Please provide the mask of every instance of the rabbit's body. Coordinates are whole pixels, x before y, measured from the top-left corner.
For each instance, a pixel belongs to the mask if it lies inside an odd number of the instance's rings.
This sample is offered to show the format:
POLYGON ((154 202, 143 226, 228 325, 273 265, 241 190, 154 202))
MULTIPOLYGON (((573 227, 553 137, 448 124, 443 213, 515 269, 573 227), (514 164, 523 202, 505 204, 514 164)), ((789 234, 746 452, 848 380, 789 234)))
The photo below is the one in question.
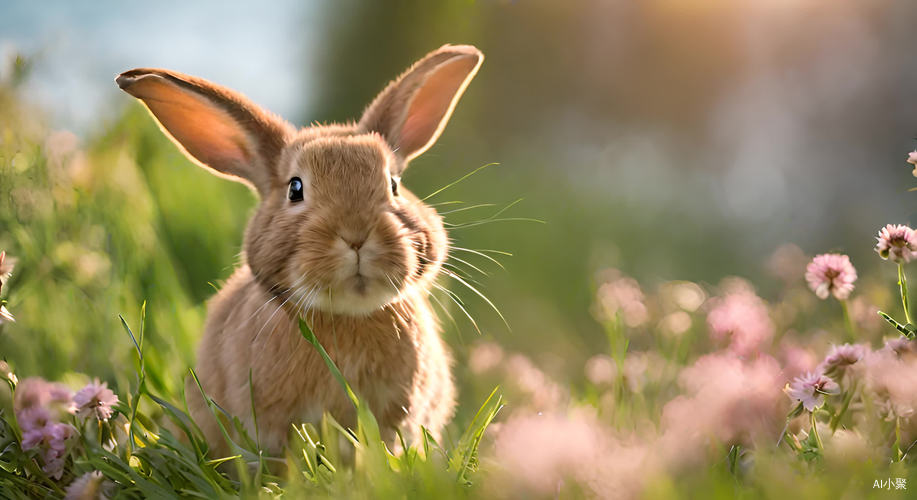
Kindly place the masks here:
MULTIPOLYGON (((427 298, 448 252, 448 238, 438 213, 400 185, 400 178, 409 161, 430 147, 442 131, 457 102, 484 58, 473 46, 446 46, 429 54, 383 90, 355 124, 306 127, 299 130, 228 89, 194 77, 160 69, 135 69, 117 77, 118 86, 143 101, 166 133, 195 163, 250 185, 259 193, 260 202, 246 229, 243 247, 244 262, 210 303, 196 371, 205 393, 229 414, 240 419, 268 451, 280 453, 294 423, 317 422, 326 411, 345 425, 354 425, 355 410, 315 348, 302 337, 297 324, 301 317, 306 321, 356 392, 368 403, 390 445, 400 428, 406 437, 419 437, 421 424, 436 437, 453 413, 455 392, 450 372, 451 361, 427 298)), ((220 429, 193 381, 187 381, 186 394, 192 414, 215 449, 227 451, 220 429)))
MULTIPOLYGON (((242 420, 253 436, 252 403, 256 412, 261 442, 266 449, 276 451, 285 443, 293 422, 318 422, 326 410, 347 426, 354 426, 354 408, 314 347, 302 338, 294 312, 286 310, 277 311, 279 298, 274 299, 253 277, 246 265, 237 270, 210 304, 204 339, 198 354, 201 383, 211 397, 228 411, 242 420), (248 372, 238 366, 250 367, 253 387, 250 393, 248 372), (248 322, 259 327, 246 329, 248 322)), ((416 295, 365 316, 339 315, 313 310, 305 313, 309 324, 354 390, 367 400, 387 438, 391 443, 396 428, 403 428, 409 438, 423 425, 429 429, 441 429, 451 416, 454 403, 454 389, 449 370, 450 359, 437 331, 436 321, 425 298, 416 295)), ((208 436, 220 436, 220 431, 192 383, 185 390, 193 403, 192 412, 208 436)))

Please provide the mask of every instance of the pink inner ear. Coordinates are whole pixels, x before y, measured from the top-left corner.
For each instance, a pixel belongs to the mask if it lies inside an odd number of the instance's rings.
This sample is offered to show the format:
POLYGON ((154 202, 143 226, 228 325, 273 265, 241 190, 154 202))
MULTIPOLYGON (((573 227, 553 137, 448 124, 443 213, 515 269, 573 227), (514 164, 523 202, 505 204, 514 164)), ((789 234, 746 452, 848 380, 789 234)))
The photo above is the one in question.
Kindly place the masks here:
POLYGON ((460 95, 466 82, 479 61, 477 57, 459 57, 452 61, 445 63, 428 77, 412 100, 399 136, 399 149, 408 159, 418 155, 430 146, 440 134, 460 95))
POLYGON ((234 120, 228 113, 209 102, 206 98, 183 91, 170 83, 159 80, 146 81, 140 80, 131 90, 137 97, 141 98, 171 138, 191 156, 203 165, 227 174, 244 177, 243 169, 251 160, 249 142, 234 120))

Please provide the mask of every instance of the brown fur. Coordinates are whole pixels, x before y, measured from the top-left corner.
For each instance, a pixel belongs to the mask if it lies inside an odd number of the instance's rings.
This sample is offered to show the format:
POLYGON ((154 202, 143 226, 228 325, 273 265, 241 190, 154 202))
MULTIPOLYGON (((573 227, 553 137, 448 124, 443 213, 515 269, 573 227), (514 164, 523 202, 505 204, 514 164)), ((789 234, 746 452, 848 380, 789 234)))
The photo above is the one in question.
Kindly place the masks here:
MULTIPOLYGON (((230 90, 198 78, 158 69, 136 69, 116 78, 120 87, 144 102, 168 136, 198 164, 254 186, 261 200, 247 228, 244 241, 244 261, 208 305, 208 316, 199 350, 197 371, 205 392, 227 412, 241 419, 254 436, 253 403, 262 447, 277 454, 285 445, 292 423, 317 421, 326 411, 346 425, 355 425, 354 409, 314 348, 301 337, 296 321, 303 316, 355 390, 367 400, 390 444, 399 428, 416 439, 421 424, 437 435, 453 414, 455 393, 450 371, 451 360, 427 298, 447 253, 449 243, 439 214, 401 186, 395 188, 407 163, 434 143, 484 57, 474 46, 445 46, 429 54, 391 84, 369 106, 358 124, 318 126, 298 130, 230 90), (294 176, 304 184, 303 201, 290 201, 287 191, 294 176)), ((193 382, 185 387, 191 412, 214 448, 225 451, 220 431, 193 382)))

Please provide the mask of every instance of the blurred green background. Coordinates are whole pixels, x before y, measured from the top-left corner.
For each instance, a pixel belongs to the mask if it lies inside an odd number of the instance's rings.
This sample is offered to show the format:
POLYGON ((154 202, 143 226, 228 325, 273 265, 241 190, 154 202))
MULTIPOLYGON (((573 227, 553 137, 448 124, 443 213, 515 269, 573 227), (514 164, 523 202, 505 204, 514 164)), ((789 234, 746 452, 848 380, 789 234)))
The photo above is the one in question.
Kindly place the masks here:
MULTIPOLYGON (((504 313, 510 328, 474 294, 452 283, 487 337, 532 357, 563 380, 578 381, 584 360, 607 347, 606 335, 591 313, 597 271, 612 266, 649 284, 675 279, 714 283, 731 274, 753 278, 771 293, 778 282, 765 274, 764 260, 783 242, 796 242, 808 253, 842 249, 860 269, 873 266, 872 235, 885 222, 916 222, 904 185, 914 181, 904 159, 914 143, 917 121, 910 98, 917 85, 916 3, 901 1, 732 0, 664 0, 309 2, 280 1, 265 5, 171 2, 125 5, 111 0, 84 4, 60 1, 0 5, 0 50, 4 62, 0 95, 0 247, 20 259, 13 280, 3 290, 18 321, 0 330, 0 353, 23 375, 59 377, 72 370, 116 380, 132 354, 117 314, 136 326, 141 302, 147 301, 150 354, 164 368, 154 383, 172 391, 193 358, 208 299, 236 265, 244 223, 257 200, 243 187, 215 177, 192 165, 166 140, 137 102, 117 90, 112 77, 134 66, 162 66, 207 78, 236 89, 298 124, 354 119, 386 82, 422 55, 444 43, 471 43, 488 56, 437 145, 413 163, 404 185, 423 196, 484 164, 498 162, 438 196, 435 201, 506 204, 523 197, 506 215, 541 219, 546 223, 505 222, 457 230, 452 235, 461 247, 511 252, 502 269, 477 257, 473 262, 491 272, 480 287, 504 313)), ((456 352, 465 400, 482 400, 462 366, 475 330, 453 306, 445 333, 456 352)), ((455 222, 488 216, 495 208, 448 215, 455 222)))

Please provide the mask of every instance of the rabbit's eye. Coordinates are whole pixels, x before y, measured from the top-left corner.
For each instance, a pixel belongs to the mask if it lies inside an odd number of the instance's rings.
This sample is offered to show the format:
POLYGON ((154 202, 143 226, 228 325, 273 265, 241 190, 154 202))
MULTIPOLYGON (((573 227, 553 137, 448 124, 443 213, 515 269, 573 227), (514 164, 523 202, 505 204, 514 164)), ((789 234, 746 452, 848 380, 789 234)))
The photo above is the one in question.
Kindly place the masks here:
POLYGON ((397 197, 399 193, 398 192, 399 179, 396 177, 392 176, 390 179, 391 184, 392 194, 397 197))
POLYGON ((303 201, 303 185, 301 179, 297 177, 291 179, 289 187, 288 197, 290 201, 294 202, 303 201))

